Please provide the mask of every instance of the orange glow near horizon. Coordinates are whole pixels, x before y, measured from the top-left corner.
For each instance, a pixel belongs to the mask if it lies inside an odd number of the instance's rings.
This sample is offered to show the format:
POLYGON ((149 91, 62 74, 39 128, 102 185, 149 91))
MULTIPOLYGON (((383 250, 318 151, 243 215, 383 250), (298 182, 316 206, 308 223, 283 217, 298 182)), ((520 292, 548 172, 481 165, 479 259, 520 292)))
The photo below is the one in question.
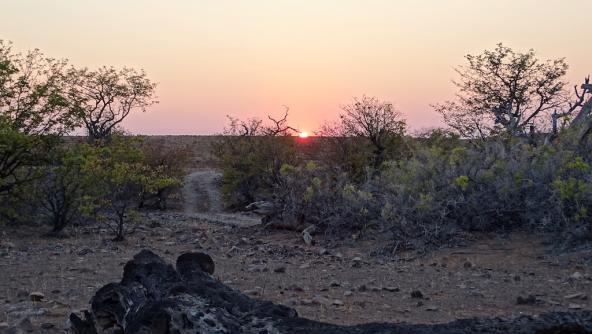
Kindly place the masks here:
POLYGON ((453 67, 465 64, 464 55, 479 53, 501 42, 519 51, 535 49, 542 60, 566 57, 570 67, 566 81, 579 86, 585 76, 592 72, 589 58, 592 53, 592 43, 574 43, 573 33, 590 31, 590 11, 573 9, 589 7, 589 0, 555 1, 525 0, 322 0, 254 0, 246 1, 224 0, 144 0, 60 1, 20 0, 4 2, 0 14, 0 39, 13 41, 16 52, 39 48, 47 57, 66 58, 77 67, 124 66, 145 70, 151 80, 158 83, 157 92, 160 102, 145 113, 134 113, 122 124, 129 132, 144 134, 220 134, 227 125, 227 115, 243 119, 253 117, 264 119, 269 115, 281 118, 285 105, 290 107, 289 125, 313 131, 325 122, 337 120, 341 106, 364 94, 393 102, 406 118, 410 132, 441 125, 441 118, 430 105, 454 98, 455 88, 451 81, 457 77, 453 67))
POLYGON ((309 133, 305 131, 303 131, 299 133, 298 136, 301 139, 305 139, 309 138, 309 133))

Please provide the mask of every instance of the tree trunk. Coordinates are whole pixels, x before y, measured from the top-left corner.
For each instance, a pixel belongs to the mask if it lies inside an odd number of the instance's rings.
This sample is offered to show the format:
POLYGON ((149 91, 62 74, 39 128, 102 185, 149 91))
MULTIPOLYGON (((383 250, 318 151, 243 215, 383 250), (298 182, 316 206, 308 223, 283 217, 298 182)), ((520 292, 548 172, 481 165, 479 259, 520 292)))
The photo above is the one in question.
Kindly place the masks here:
POLYGON ((144 250, 125 265, 123 277, 120 283, 111 283, 98 290, 91 301, 91 311, 84 314, 84 320, 74 313, 70 315, 73 334, 121 333, 152 333, 156 334, 175 333, 180 334, 199 333, 283 333, 314 334, 329 333, 352 334, 372 333, 377 334, 425 334, 430 333, 447 334, 480 333, 522 333, 543 334, 592 333, 592 311, 561 313, 551 313, 539 316, 521 316, 510 318, 472 319, 458 320, 445 324, 425 325, 374 323, 351 326, 341 326, 318 322, 299 317, 294 309, 269 302, 252 299, 236 290, 229 288, 213 277, 214 263, 208 255, 201 253, 189 253, 181 255, 177 260, 175 268, 150 251, 144 250))

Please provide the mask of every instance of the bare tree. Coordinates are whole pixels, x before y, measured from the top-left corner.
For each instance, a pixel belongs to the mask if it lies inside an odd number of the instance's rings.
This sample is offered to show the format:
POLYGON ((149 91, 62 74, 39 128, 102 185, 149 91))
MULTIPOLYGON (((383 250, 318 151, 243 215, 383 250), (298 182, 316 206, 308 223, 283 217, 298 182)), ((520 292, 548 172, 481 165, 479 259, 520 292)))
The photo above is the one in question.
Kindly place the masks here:
POLYGON ((91 141, 108 138, 112 133, 131 112, 135 110, 145 112, 147 107, 157 103, 155 93, 156 84, 148 79, 144 71, 137 71, 133 69, 125 68, 118 70, 112 67, 103 67, 95 71, 86 69, 76 70, 71 70, 70 74, 74 79, 75 83, 72 87, 70 94, 76 100, 78 115, 86 128, 91 141))
POLYGON ((290 136, 299 131, 288 124, 288 119, 289 107, 285 106, 284 105, 285 111, 282 118, 277 119, 268 114, 268 118, 271 123, 265 124, 260 118, 249 118, 245 120, 241 120, 230 116, 226 116, 229 120, 229 127, 225 129, 225 134, 232 136, 264 136, 268 137, 285 136, 290 136))
POLYGON ((347 136, 363 137, 368 139, 374 148, 374 166, 377 167, 385 160, 385 152, 394 139, 402 137, 406 129, 406 122, 402 117, 401 113, 395 109, 392 103, 380 100, 374 97, 363 96, 361 99, 355 98, 352 103, 342 107, 343 112, 340 116, 341 124, 343 128, 343 133, 347 136))
POLYGON ((532 49, 525 53, 517 52, 499 43, 495 50, 485 50, 482 54, 465 56, 469 64, 455 69, 461 78, 453 83, 459 88, 456 100, 433 106, 437 111, 442 114, 446 123, 464 137, 484 137, 500 130, 512 135, 525 135, 540 117, 551 112, 555 109, 562 109, 568 106, 565 89, 566 83, 564 79, 568 66, 563 58, 551 60, 540 61, 532 49))
POLYGON ((578 85, 574 86, 574 93, 573 102, 569 102, 569 107, 566 111, 559 113, 555 111, 552 115, 552 131, 548 138, 550 142, 558 136, 558 120, 563 120, 563 126, 568 126, 577 130, 577 140, 581 142, 592 132, 592 84, 590 84, 590 77, 588 76, 584 81, 579 90, 578 85))

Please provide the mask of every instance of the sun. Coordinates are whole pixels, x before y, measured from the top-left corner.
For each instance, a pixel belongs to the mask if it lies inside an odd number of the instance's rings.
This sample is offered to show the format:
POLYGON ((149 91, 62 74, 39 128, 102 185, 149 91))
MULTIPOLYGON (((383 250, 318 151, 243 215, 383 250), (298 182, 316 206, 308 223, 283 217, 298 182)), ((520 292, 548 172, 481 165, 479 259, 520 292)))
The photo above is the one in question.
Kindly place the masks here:
POLYGON ((309 137, 309 133, 305 131, 301 131, 303 132, 299 132, 298 137, 302 139, 305 139, 309 137))

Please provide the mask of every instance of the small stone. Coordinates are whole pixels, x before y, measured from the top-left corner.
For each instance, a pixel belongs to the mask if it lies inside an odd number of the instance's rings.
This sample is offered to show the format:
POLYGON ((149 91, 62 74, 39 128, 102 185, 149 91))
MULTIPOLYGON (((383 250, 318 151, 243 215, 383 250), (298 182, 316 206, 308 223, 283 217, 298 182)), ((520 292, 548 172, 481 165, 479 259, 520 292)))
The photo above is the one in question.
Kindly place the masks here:
POLYGON ((320 256, 328 254, 328 250, 325 248, 320 248, 319 251, 319 255, 322 255, 320 256))
POLYGON ((364 284, 360 285, 357 289, 359 290, 357 291, 363 292, 367 291, 367 286, 364 284))
POLYGON ((84 256, 88 254, 94 252, 89 248, 84 248, 80 250, 77 253, 78 256, 84 256))
POLYGON ((439 308, 435 306, 427 306, 426 309, 426 311, 430 311, 435 312, 439 310, 439 308))
POLYGON ((343 254, 340 252, 339 252, 334 255, 338 258, 343 258, 343 254))
POLYGON ((532 305, 536 303, 537 301, 536 297, 532 295, 528 295, 527 297, 523 297, 521 296, 517 297, 517 299, 516 304, 521 305, 532 305))
POLYGON ((463 263, 463 267, 465 268, 469 268, 473 267, 473 265, 470 261, 466 261, 463 263))
POLYGON ((389 286, 385 287, 383 287, 383 290, 390 292, 398 292, 401 290, 397 287, 389 286))
POLYGON ((570 277, 570 278, 575 280, 579 280, 583 278, 584 278, 583 274, 579 272, 574 272, 570 277))
POLYGON ((582 305, 570 303, 568 306, 568 309, 578 310, 583 308, 583 306, 582 305))
POLYGON ((274 272, 277 273, 285 273, 286 271, 286 267, 280 266, 282 267, 278 267, 274 269, 274 272))
POLYGON ((31 301, 35 302, 39 302, 43 300, 45 296, 44 295, 43 293, 39 292, 33 292, 29 294, 31 301))
POLYGON ((568 299, 578 299, 585 300, 587 299, 587 295, 585 293, 579 292, 581 293, 576 293, 568 295, 567 295, 563 298, 568 299))
POLYGON ((417 299, 422 299, 424 297, 423 293, 419 290, 415 290, 411 292, 411 297, 417 299))
POLYGON ((331 287, 340 287, 341 285, 341 283, 337 281, 331 281, 330 286, 331 287))
POLYGON ((248 295, 251 295, 256 296, 260 293, 259 292, 257 289, 253 289, 251 290, 245 290, 244 293, 248 295))
POLYGON ((42 329, 46 329, 47 330, 51 329, 55 327, 55 325, 51 323, 42 323, 41 326, 42 329))
POLYGON ((315 303, 318 305, 325 305, 327 306, 333 303, 327 298, 322 296, 314 296, 313 299, 313 303, 315 303))
POLYGON ((348 297, 349 296, 353 295, 353 292, 350 290, 348 290, 344 292, 344 296, 348 297))
POLYGON ((305 263, 301 265, 300 264, 299 269, 306 269, 310 268, 310 263, 305 263))
POLYGON ((335 306, 340 306, 344 305, 344 302, 342 300, 336 299, 334 300, 333 300, 332 304, 335 306))
POLYGON ((311 299, 302 299, 300 302, 301 305, 305 306, 318 305, 318 303, 311 299))
POLYGON ((300 286, 295 284, 291 284, 287 289, 293 291, 299 292, 303 292, 305 290, 304 288, 300 286))

